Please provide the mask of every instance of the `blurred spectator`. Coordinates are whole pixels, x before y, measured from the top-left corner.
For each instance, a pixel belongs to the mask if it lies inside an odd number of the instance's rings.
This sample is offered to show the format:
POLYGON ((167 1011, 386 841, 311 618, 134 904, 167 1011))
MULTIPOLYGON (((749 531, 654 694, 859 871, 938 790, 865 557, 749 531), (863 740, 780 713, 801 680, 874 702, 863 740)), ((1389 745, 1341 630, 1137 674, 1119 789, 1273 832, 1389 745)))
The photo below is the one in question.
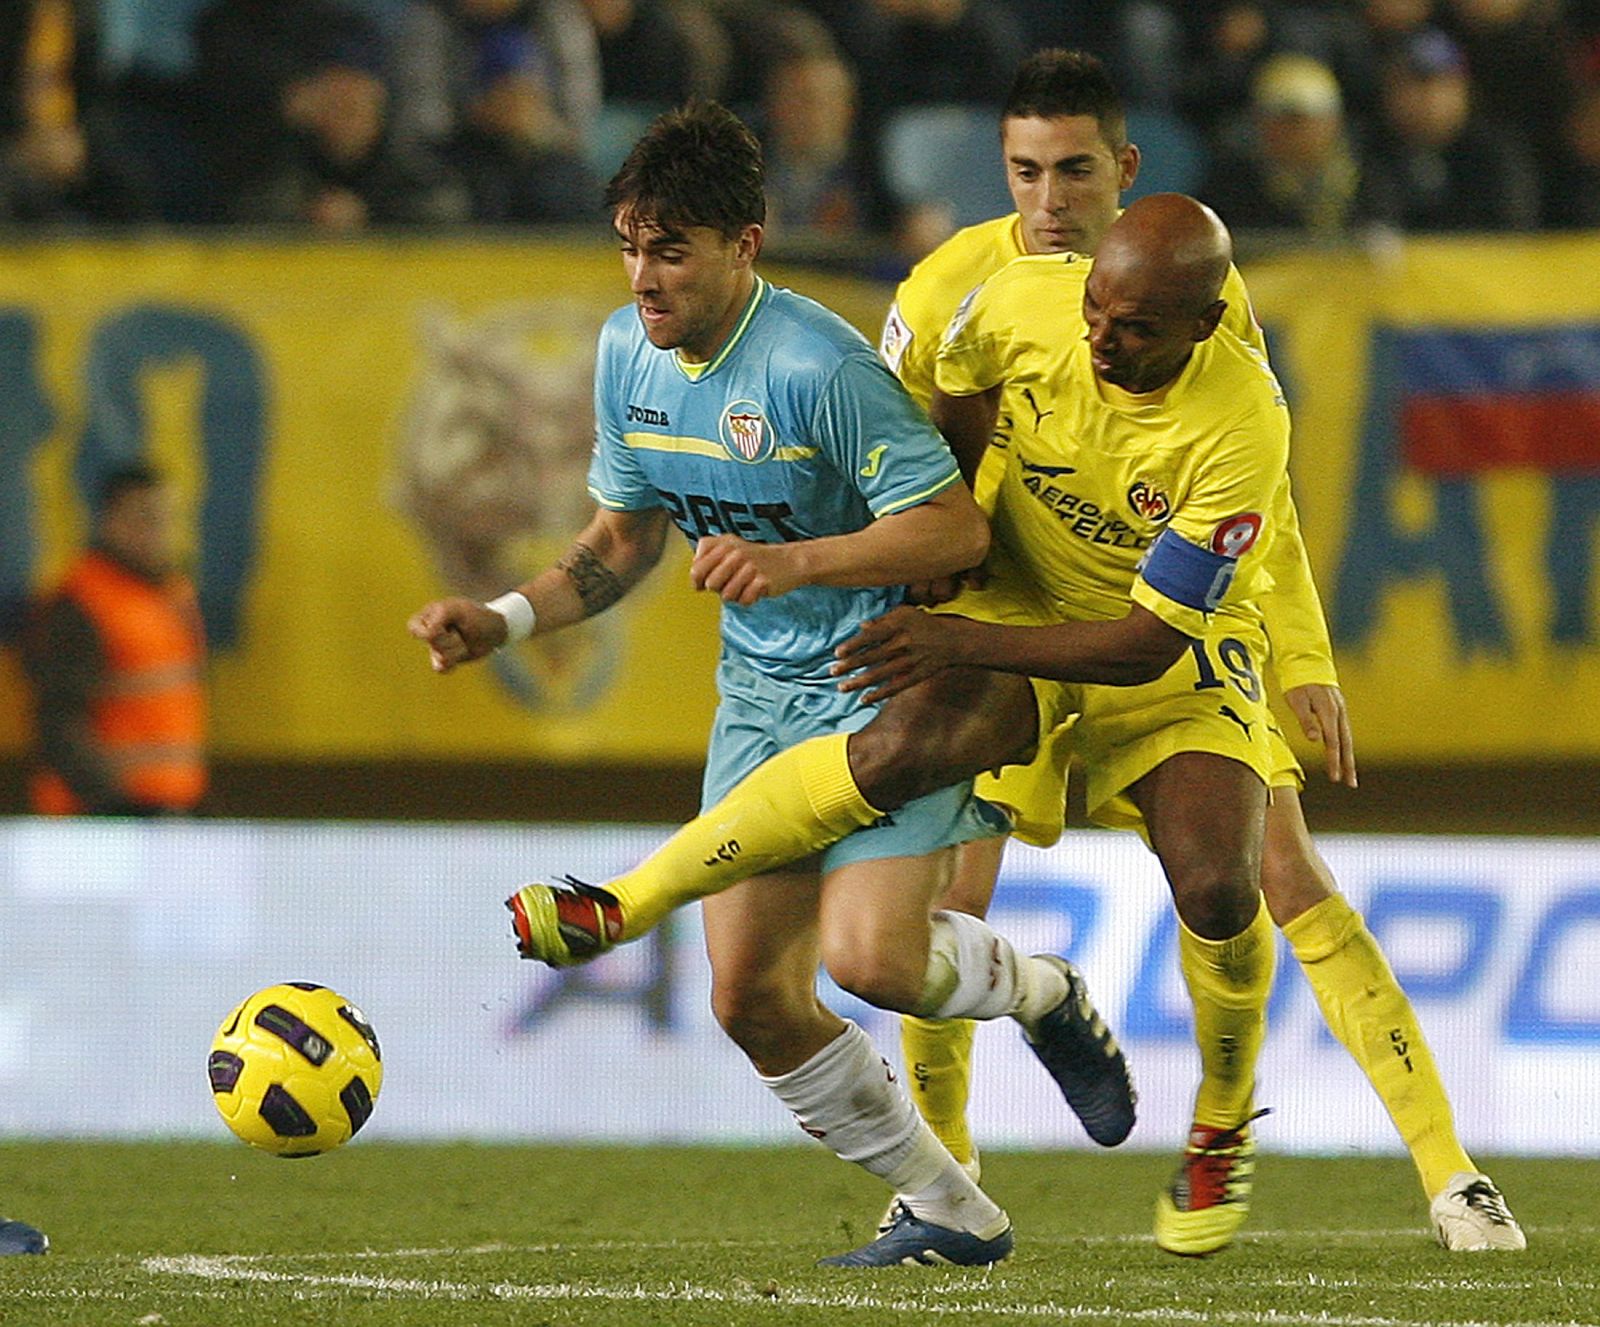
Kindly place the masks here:
POLYGON ((1364 168, 1345 123, 1340 87, 1330 68, 1308 56, 1282 53, 1265 61, 1254 81, 1252 98, 1254 131, 1246 147, 1221 154, 1200 193, 1233 230, 1289 230, 1317 240, 1343 239, 1364 228, 1394 221, 1394 207, 1364 168))
POLYGON ((202 681, 206 650, 192 584, 177 568, 176 522, 171 490, 158 472, 137 464, 110 473, 96 501, 91 545, 69 568, 58 589, 39 608, 24 638, 24 662, 35 693, 36 767, 30 786, 31 807, 38 814, 161 814, 193 811, 206 791, 206 704, 202 681))
POLYGON ((1185 29, 1175 5, 1165 0, 1129 0, 1109 5, 1097 0, 1010 0, 1010 7, 1021 23, 1027 49, 1062 48, 1093 51, 1107 66, 1129 105, 1169 107, 1175 98, 1177 78, 1181 75, 1185 29))
POLYGON ((1328 66, 1341 85, 1358 85, 1371 60, 1371 39, 1366 23, 1348 0, 1303 0, 1299 3, 1267 0, 1211 0, 1180 7, 1188 31, 1186 69, 1179 82, 1178 107, 1217 147, 1236 146, 1251 133, 1250 99, 1253 81, 1263 62, 1274 54, 1291 53, 1309 56, 1328 66))
POLYGON ((1382 67, 1389 54, 1411 34, 1421 29, 1434 26, 1437 0, 1362 0, 1360 7, 1365 36, 1362 57, 1352 69, 1342 72, 1341 85, 1345 96, 1347 117, 1368 128, 1381 117, 1382 67))
POLYGON ((729 42, 729 55, 720 99, 743 117, 753 118, 758 114, 771 67, 796 52, 838 49, 828 24, 810 8, 788 0, 701 0, 705 9, 710 13, 729 42))
POLYGON ((870 68, 874 107, 884 112, 908 105, 954 103, 998 109, 1018 65, 1026 53, 1022 29, 1006 6, 995 0, 871 0, 884 22, 870 68))
POLYGON ((86 117, 83 92, 93 93, 94 10, 88 0, 19 0, 0 11, 0 222, 118 222, 139 219, 147 210, 129 173, 122 168, 103 133, 93 132, 86 117))
POLYGON ((372 226, 465 220, 470 212, 466 193, 425 153, 397 148, 388 130, 388 90, 383 80, 382 48, 374 27, 359 13, 325 0, 220 0, 196 24, 200 83, 214 112, 225 215, 237 221, 309 224, 323 232, 350 233, 372 226))
POLYGON ((804 228, 829 236, 859 235, 880 226, 882 218, 873 169, 856 129, 856 77, 835 50, 797 51, 775 64, 769 72, 762 118, 767 184, 769 230, 804 228))
POLYGON ((1566 11, 1571 31, 1575 55, 1574 64, 1580 78, 1585 84, 1600 81, 1600 0, 1569 0, 1566 11))
POLYGON ((665 109, 696 97, 715 98, 721 97, 731 48, 725 33, 706 8, 679 0, 583 0, 596 34, 602 75, 603 98, 608 102, 630 102, 665 109))
POLYGON ((1400 202, 1399 224, 1406 231, 1470 231, 1525 230, 1536 227, 1539 214, 1538 181, 1529 153, 1513 128, 1475 116, 1464 55, 1454 41, 1437 28, 1411 33, 1386 61, 1383 73, 1383 123, 1372 165, 1400 202))
POLYGON ((1249 0, 1219 3, 1198 3, 1190 6, 1184 16, 1186 27, 1184 70, 1177 93, 1178 108, 1197 129, 1214 141, 1222 139, 1225 129, 1245 114, 1249 101, 1251 79, 1272 48, 1267 5, 1249 0))
POLYGON ((873 6, 860 0, 799 0, 803 8, 823 24, 846 61, 860 75, 878 47, 885 19, 873 6))
POLYGON ((97 69, 102 91, 97 100, 95 120, 104 126, 109 151, 162 221, 183 224, 221 220, 219 192, 209 168, 208 122, 195 80, 197 53, 192 28, 211 0, 97 0, 100 19, 97 69))
MULTIPOLYGON (((1464 53, 1470 75, 1476 112, 1487 120, 1513 127, 1532 153, 1537 172, 1543 181, 1555 182, 1565 157, 1565 133, 1576 95, 1570 53, 1574 48, 1560 17, 1560 5, 1550 0, 1444 0, 1442 18, 1464 53)), ((1559 206, 1547 188, 1544 199, 1552 213, 1559 206)))
POLYGON ((1554 203, 1546 215, 1550 225, 1565 228, 1600 228, 1600 82, 1582 87, 1568 120, 1563 137, 1568 152, 1551 192, 1554 203))
POLYGON ((554 110, 547 63, 525 28, 505 26, 481 42, 464 121, 443 154, 466 183, 472 200, 472 219, 503 224, 598 222, 600 215, 600 190, 582 159, 570 146, 554 110))
POLYGON ((486 61, 495 59, 486 49, 519 37, 538 52, 549 94, 537 127, 538 146, 582 152, 602 102, 601 68, 595 30, 581 0, 408 0, 395 28, 393 52, 395 139, 405 150, 426 149, 451 142, 472 117, 486 61))

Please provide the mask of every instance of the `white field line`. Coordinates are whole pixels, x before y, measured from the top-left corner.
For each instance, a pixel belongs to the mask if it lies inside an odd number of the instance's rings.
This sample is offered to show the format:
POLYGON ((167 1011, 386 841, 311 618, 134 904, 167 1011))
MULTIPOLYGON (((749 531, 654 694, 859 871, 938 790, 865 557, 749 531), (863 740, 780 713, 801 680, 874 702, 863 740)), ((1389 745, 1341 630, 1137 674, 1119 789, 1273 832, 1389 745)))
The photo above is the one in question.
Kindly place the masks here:
MULTIPOLYGON (((696 1238, 692 1240, 604 1240, 556 1241, 527 1244, 493 1242, 472 1246, 422 1247, 390 1250, 306 1251, 226 1256, 249 1262, 327 1260, 428 1258, 503 1254, 521 1254, 722 1247, 757 1248, 789 1246, 791 1240, 746 1238, 715 1240, 696 1238)), ((1400 1240, 1433 1245, 1433 1236, 1420 1227, 1382 1229, 1336 1230, 1244 1231, 1236 1239, 1237 1244, 1294 1243, 1336 1244, 1380 1240, 1400 1240)), ((1110 1235, 1046 1235, 1025 1237, 1026 1245, 1068 1248, 1081 1246, 1154 1244, 1151 1233, 1126 1233, 1110 1235)), ((1600 1226, 1534 1227, 1534 1238, 1600 1235, 1600 1226)), ((1449 1266, 1462 1266, 1462 1258, 1449 1258, 1449 1266)), ((1460 1285, 1461 1281, 1451 1280, 1448 1285, 1460 1285)), ((1505 1285, 1498 1281, 1486 1284, 1505 1285)))
MULTIPOLYGON (((470 1282, 348 1274, 312 1274, 274 1271, 255 1266, 243 1258, 187 1255, 144 1259, 141 1266, 151 1273, 218 1281, 281 1286, 296 1293, 362 1291, 384 1296, 430 1300, 581 1301, 671 1303, 704 1302, 746 1305, 766 1311, 794 1307, 844 1311, 907 1312, 936 1316, 971 1316, 981 1314, 999 1318, 1064 1320, 1107 1319, 1125 1323, 1254 1324, 1263 1327, 1507 1327, 1503 1320, 1493 1323, 1480 1320, 1443 1321, 1368 1315, 1182 1309, 1170 1306, 1134 1310, 1123 1306, 1053 1301, 1020 1305, 998 1305, 951 1294, 952 1286, 945 1280, 925 1298, 882 1296, 852 1292, 825 1294, 779 1290, 762 1293, 754 1288, 726 1291, 685 1282, 659 1286, 556 1283, 470 1282)), ((1516 1327, 1600 1327, 1596 1322, 1562 1321, 1523 1322, 1516 1327)))

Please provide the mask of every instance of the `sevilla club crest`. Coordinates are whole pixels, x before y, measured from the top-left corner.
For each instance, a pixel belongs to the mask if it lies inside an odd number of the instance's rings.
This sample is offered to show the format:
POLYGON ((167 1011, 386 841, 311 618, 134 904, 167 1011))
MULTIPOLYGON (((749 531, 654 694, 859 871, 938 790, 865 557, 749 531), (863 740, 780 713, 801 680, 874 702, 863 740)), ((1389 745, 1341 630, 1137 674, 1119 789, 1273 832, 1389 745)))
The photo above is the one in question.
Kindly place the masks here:
POLYGON ((719 424, 720 441, 732 459, 744 463, 759 463, 772 454, 775 444, 774 433, 761 408, 753 401, 741 400, 730 404, 724 409, 719 424))

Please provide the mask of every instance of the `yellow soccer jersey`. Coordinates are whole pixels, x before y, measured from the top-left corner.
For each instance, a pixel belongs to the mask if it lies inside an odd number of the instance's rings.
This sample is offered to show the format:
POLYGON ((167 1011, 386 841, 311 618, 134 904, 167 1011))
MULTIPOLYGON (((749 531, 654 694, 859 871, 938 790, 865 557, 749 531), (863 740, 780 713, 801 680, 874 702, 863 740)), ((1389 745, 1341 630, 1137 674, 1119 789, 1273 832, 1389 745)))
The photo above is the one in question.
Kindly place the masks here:
POLYGON ((1019 216, 1015 213, 962 229, 916 264, 899 286, 885 319, 879 347, 880 357, 924 409, 928 408, 933 393, 936 353, 953 311, 974 288, 1023 252, 1019 216))
MULTIPOLYGON (((1024 255, 1019 216, 1015 213, 962 229, 919 262, 897 288, 880 336, 879 355, 925 410, 932 399, 937 349, 954 311, 973 289, 1014 259, 1024 255)), ((1222 325, 1266 354, 1263 332, 1255 318, 1241 273, 1231 265, 1221 296, 1228 304, 1222 325)))
MULTIPOLYGON (((971 291, 1023 252, 1019 215, 1014 213, 961 230, 918 263, 900 284, 885 320, 879 354, 924 409, 931 401, 938 345, 955 309, 971 291)), ((1336 685, 1337 677, 1322 605, 1312 577, 1287 476, 1272 505, 1273 539, 1265 552, 1275 586, 1263 606, 1274 651, 1274 666, 1283 689, 1311 683, 1336 685)), ((1221 325, 1265 355, 1265 341, 1239 270, 1231 267, 1221 295, 1228 305, 1221 325)), ((991 460, 984 468, 978 487, 979 500, 988 510, 998 469, 991 460)))
POLYGON ((1265 356, 1224 327, 1198 346, 1179 377, 1159 392, 1133 396, 1096 378, 1090 363, 1081 308, 1089 261, 1076 255, 1038 255, 1014 260, 973 293, 952 320, 937 356, 936 385, 952 395, 972 395, 1004 382, 995 446, 1006 457, 993 519, 995 537, 1026 577, 1051 597, 1062 619, 1118 618, 1136 601, 1191 637, 1203 636, 1213 613, 1259 617, 1256 601, 1273 583, 1263 554, 1271 545, 1277 496, 1285 481, 1289 432, 1288 409, 1265 356))

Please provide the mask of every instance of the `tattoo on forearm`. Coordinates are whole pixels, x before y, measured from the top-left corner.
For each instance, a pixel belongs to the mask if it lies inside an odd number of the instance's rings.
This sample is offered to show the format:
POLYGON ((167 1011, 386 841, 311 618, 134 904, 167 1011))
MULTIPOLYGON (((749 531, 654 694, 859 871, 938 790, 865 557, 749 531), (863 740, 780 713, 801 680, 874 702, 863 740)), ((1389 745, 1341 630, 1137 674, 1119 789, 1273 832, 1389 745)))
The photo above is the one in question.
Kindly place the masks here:
POLYGON ((586 615, 593 616, 608 608, 622 598, 626 590, 624 583, 591 549, 580 543, 575 543, 556 565, 567 574, 584 606, 586 615))

